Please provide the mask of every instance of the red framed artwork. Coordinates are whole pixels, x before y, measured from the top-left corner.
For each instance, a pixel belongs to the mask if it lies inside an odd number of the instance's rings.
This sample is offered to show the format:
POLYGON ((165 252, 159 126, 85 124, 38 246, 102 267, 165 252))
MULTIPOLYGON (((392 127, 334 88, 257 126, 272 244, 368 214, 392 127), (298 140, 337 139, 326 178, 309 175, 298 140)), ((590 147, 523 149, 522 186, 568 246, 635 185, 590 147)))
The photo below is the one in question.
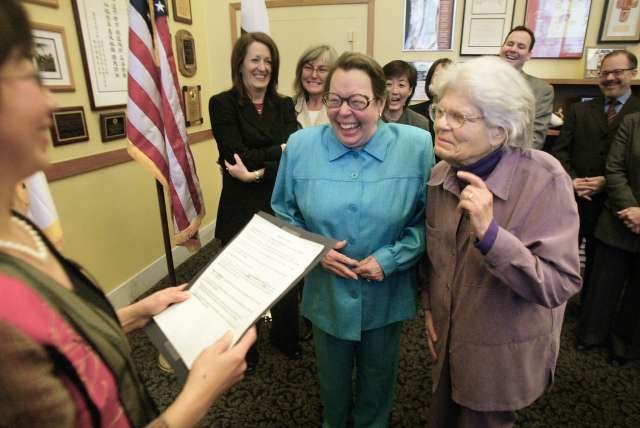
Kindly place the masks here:
POLYGON ((536 42, 532 54, 532 58, 582 58, 584 45, 591 4, 591 0, 558 1, 554 0, 528 0, 526 6, 525 25, 533 31, 536 37, 536 42))

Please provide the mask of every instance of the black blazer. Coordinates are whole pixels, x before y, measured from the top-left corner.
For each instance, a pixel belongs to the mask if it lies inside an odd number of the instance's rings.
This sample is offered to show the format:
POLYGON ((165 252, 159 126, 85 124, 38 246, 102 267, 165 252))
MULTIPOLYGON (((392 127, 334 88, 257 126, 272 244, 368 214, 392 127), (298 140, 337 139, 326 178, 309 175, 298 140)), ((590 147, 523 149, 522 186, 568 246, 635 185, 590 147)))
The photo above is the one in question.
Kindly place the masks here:
POLYGON ((598 97, 587 102, 579 102, 572 105, 566 117, 558 138, 551 148, 551 152, 562 164, 572 178, 583 177, 604 176, 607 156, 613 138, 621 121, 625 115, 640 111, 640 99, 632 94, 617 115, 611 129, 607 123, 603 97, 598 97))
POLYGON ((636 253, 640 252, 640 235, 631 232, 617 216, 617 212, 625 208, 637 206, 640 202, 640 113, 626 116, 611 144, 606 166, 606 184, 607 192, 606 209, 602 212, 596 228, 596 236, 604 242, 617 248, 636 253))
POLYGON ((219 153, 218 162, 222 168, 223 184, 217 215, 216 230, 216 237, 222 241, 223 245, 229 242, 251 218, 253 214, 261 210, 271 213, 270 200, 282 151, 280 145, 287 142, 289 135, 298 129, 293 102, 290 97, 265 97, 262 115, 258 114, 253 104, 247 98, 243 103, 238 92, 232 89, 213 96, 209 102, 209 111, 213 136, 216 142, 219 153), (258 183, 244 183, 230 176, 224 167, 224 160, 234 164, 234 153, 239 155, 249 171, 265 168, 264 179, 258 183))

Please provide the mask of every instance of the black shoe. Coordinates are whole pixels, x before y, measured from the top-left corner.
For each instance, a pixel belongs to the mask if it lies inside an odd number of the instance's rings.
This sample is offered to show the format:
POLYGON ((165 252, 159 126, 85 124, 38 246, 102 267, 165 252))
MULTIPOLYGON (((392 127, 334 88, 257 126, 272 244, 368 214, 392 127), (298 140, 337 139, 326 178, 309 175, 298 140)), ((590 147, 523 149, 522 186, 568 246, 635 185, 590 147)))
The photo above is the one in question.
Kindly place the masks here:
POLYGON ((248 351, 245 357, 246 362, 247 366, 245 373, 247 375, 252 375, 256 371, 260 358, 256 343, 248 351))
POLYGON ((299 345, 296 345, 293 349, 289 351, 283 353, 291 360, 300 360, 304 357, 303 356, 302 350, 299 345))
POLYGON ((624 366, 628 361, 626 358, 614 355, 610 355, 608 359, 609 364, 614 368, 618 368, 624 366))
POLYGON ((302 335, 300 340, 304 342, 311 340, 313 336, 313 330, 311 322, 305 318, 303 321, 302 335))
POLYGON ((301 360, 303 356, 301 346, 297 343, 293 345, 285 346, 281 346, 274 343, 273 345, 290 360, 301 360))
POLYGON ((247 360, 246 362, 247 366, 245 371, 245 375, 249 376, 255 373, 258 365, 258 361, 256 360, 247 360))
POLYGON ((592 345, 586 344, 580 341, 578 341, 575 348, 578 352, 586 352, 594 348, 595 346, 596 345, 592 345))

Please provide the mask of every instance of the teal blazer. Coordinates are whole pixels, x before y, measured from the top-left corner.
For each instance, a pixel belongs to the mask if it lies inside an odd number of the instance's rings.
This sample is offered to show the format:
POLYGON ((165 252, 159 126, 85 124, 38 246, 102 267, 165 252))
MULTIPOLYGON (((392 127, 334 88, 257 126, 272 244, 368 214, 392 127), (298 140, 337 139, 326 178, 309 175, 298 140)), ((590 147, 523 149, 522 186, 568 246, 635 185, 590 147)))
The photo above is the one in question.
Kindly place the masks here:
POLYGON ((381 283, 339 278, 318 266, 306 277, 303 299, 303 314, 322 330, 336 337, 347 340, 359 340, 362 331, 382 327, 395 322, 413 318, 416 310, 416 279, 415 266, 425 249, 424 213, 426 185, 434 160, 431 137, 425 130, 405 125, 389 124, 379 121, 377 130, 372 139, 359 150, 353 150, 340 143, 330 125, 326 125, 303 129, 291 135, 282 157, 271 202, 275 214, 295 225, 324 236, 349 242, 342 253, 359 261, 372 254, 385 272, 385 278, 381 283))

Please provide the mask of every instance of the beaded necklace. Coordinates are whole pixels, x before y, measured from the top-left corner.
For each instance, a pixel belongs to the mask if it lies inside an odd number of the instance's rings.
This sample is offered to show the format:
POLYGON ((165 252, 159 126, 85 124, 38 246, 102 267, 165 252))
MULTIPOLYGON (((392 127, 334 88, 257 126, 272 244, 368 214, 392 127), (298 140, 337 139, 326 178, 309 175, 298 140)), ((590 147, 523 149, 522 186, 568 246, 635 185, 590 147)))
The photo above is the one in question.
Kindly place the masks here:
POLYGON ((38 260, 43 261, 46 259, 48 254, 46 246, 39 234, 28 223, 21 219, 13 216, 10 218, 14 223, 26 232, 27 232, 34 242, 35 245, 35 249, 29 246, 17 242, 6 240, 0 240, 0 248, 4 248, 20 252, 38 260))

